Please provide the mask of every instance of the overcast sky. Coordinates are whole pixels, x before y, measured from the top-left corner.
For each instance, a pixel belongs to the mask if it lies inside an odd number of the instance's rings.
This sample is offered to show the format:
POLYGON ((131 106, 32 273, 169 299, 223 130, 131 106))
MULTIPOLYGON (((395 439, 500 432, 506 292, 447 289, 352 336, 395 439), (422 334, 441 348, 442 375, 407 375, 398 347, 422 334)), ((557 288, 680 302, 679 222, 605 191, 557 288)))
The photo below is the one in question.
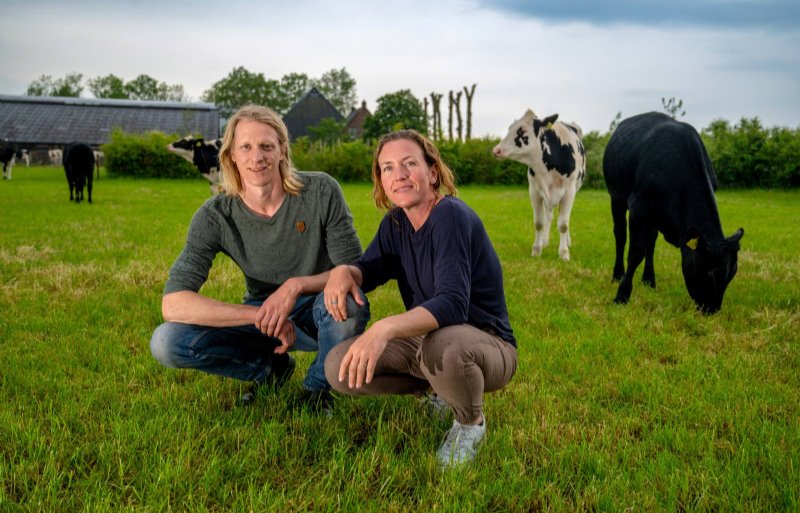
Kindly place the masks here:
MULTIPOLYGON (((408 88, 419 98, 475 84, 473 134, 503 136, 509 124, 531 107, 541 117, 554 113, 589 130, 605 131, 618 111, 625 117, 651 110, 662 110, 661 97, 683 99, 686 121, 701 129, 718 117, 731 121, 758 116, 766 126, 800 127, 800 0, 574 0, 570 1, 506 0, 397 0, 390 2, 350 0, 244 0, 172 2, 149 0, 0 0, 0 94, 23 95, 30 83, 44 74, 60 79, 70 72, 82 73, 85 79, 114 74, 128 81, 143 73, 168 84, 182 84, 193 101, 238 65, 276 80, 293 71, 315 78, 332 69, 344 67, 356 79, 358 98, 374 111, 378 96, 408 88)), ((442 109, 446 126, 446 103, 442 109)))

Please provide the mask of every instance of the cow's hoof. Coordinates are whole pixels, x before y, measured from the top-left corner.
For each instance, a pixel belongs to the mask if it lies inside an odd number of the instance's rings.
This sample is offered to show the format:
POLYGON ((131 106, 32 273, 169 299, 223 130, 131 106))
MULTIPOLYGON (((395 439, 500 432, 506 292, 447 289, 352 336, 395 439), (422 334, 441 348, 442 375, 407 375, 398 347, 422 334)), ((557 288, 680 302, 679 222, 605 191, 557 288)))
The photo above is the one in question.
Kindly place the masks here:
POLYGON ((564 252, 560 252, 560 256, 563 261, 570 261, 570 255, 569 251, 562 251, 564 252))
POLYGON ((616 298, 615 296, 614 302, 615 304, 624 305, 628 303, 629 299, 630 298, 628 298, 617 296, 616 298))
POLYGON ((541 255, 543 249, 534 247, 531 252, 531 256, 533 257, 537 257, 541 255))

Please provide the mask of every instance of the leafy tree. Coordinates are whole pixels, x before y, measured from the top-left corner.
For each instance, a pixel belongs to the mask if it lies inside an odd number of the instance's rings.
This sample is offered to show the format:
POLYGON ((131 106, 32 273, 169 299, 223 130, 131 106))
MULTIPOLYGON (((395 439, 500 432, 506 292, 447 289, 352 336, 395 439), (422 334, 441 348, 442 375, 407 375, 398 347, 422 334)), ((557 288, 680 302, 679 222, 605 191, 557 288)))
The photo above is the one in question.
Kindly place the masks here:
POLYGON ((686 112, 682 111, 683 105, 683 99, 676 101, 675 97, 671 97, 668 101, 662 96, 661 100, 664 111, 669 116, 674 119, 685 116, 686 112))
POLYGON ((286 97, 281 92, 280 83, 275 80, 267 80, 262 73, 253 73, 242 67, 237 67, 232 70, 227 77, 213 84, 211 89, 207 90, 202 97, 203 101, 214 103, 218 107, 220 112, 223 116, 228 117, 242 106, 250 103, 268 106, 282 116, 288 108, 286 97))
POLYGON ((378 98, 375 113, 365 120, 363 135, 365 139, 378 138, 387 133, 396 130, 406 128, 414 129, 422 133, 427 133, 427 124, 424 110, 420 101, 407 89, 384 95, 378 98))
POLYGON ((621 111, 618 111, 615 116, 613 120, 610 122, 609 127, 609 133, 614 132, 619 125, 622 120, 622 115, 621 111))
POLYGON ((63 78, 53 80, 50 75, 41 75, 40 78, 32 82, 28 87, 26 94, 30 96, 47 96, 70 97, 79 97, 83 90, 82 81, 84 75, 74 72, 68 74, 63 78))
POLYGON ((286 108, 287 111, 305 94, 311 89, 312 82, 306 74, 302 73, 290 73, 283 76, 280 81, 280 89, 285 98, 286 108))
POLYGON ((318 79, 312 80, 312 85, 316 87, 333 105, 343 116, 347 116, 350 112, 356 102, 356 80, 343 68, 339 69, 332 69, 324 74, 318 79))
POLYGON ((309 127, 308 130, 310 141, 319 141, 328 144, 334 143, 342 140, 345 136, 344 128, 345 122, 338 122, 332 118, 323 118, 316 127, 309 127))
POLYGON ((128 99, 129 95, 125 88, 125 83, 121 78, 111 74, 109 75, 88 80, 88 86, 93 95, 97 98, 112 99, 128 99))

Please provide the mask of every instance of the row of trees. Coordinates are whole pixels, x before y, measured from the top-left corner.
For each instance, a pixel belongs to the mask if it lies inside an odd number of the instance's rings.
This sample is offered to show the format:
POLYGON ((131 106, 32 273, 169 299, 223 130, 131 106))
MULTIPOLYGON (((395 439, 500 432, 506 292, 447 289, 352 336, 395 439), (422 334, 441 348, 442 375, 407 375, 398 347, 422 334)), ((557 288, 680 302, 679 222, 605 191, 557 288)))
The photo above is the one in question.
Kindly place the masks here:
MULTIPOLYGON (((188 101, 183 86, 179 84, 171 85, 164 82, 160 82, 146 74, 142 74, 130 81, 126 81, 116 75, 111 74, 86 80, 89 89, 96 98, 166 101, 188 101)), ((72 72, 63 77, 54 79, 51 75, 42 75, 28 86, 26 95, 34 96, 80 97, 84 89, 83 74, 72 72)))
MULTIPOLYGON (((242 67, 236 67, 224 78, 216 82, 202 96, 201 100, 216 104, 223 116, 228 117, 241 106, 250 103, 268 105, 281 115, 285 114, 291 106, 314 86, 343 114, 347 115, 356 102, 356 81, 345 68, 329 70, 316 79, 301 73, 289 73, 278 80, 266 78, 263 73, 254 73, 242 67)), ((113 74, 88 79, 85 84, 83 74, 73 72, 60 79, 48 75, 43 75, 28 86, 26 95, 34 96, 80 97, 86 86, 96 98, 105 99, 156 100, 180 102, 189 100, 181 84, 171 85, 144 74, 128 82, 113 74)))

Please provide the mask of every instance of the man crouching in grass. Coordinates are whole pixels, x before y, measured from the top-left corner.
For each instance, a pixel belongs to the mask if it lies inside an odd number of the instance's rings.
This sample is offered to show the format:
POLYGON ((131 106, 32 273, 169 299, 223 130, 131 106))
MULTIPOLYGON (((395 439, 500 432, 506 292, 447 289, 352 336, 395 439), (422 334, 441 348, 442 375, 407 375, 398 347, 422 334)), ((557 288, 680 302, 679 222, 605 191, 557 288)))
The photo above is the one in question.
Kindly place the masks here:
POLYGON ((323 291, 331 268, 355 262, 361 255, 361 245, 353 225, 352 216, 337 182, 325 173, 296 171, 292 163, 286 126, 276 113, 265 107, 249 105, 241 108, 228 122, 220 151, 224 193, 208 199, 193 216, 184 248, 170 269, 162 300, 163 323, 155 331, 150 342, 151 353, 163 365, 173 368, 189 368, 253 383, 239 401, 245 405, 255 400, 257 388, 279 389, 291 376, 296 362, 287 352, 294 349, 318 352, 303 381, 304 398, 312 410, 330 415, 332 402, 323 364, 329 351, 340 342, 363 332, 370 315, 365 297, 361 306, 350 297, 347 301, 348 320, 338 323, 326 310, 323 291), (243 304, 224 303, 199 293, 209 274, 215 256, 221 252, 229 256, 243 272, 247 290, 243 304))

